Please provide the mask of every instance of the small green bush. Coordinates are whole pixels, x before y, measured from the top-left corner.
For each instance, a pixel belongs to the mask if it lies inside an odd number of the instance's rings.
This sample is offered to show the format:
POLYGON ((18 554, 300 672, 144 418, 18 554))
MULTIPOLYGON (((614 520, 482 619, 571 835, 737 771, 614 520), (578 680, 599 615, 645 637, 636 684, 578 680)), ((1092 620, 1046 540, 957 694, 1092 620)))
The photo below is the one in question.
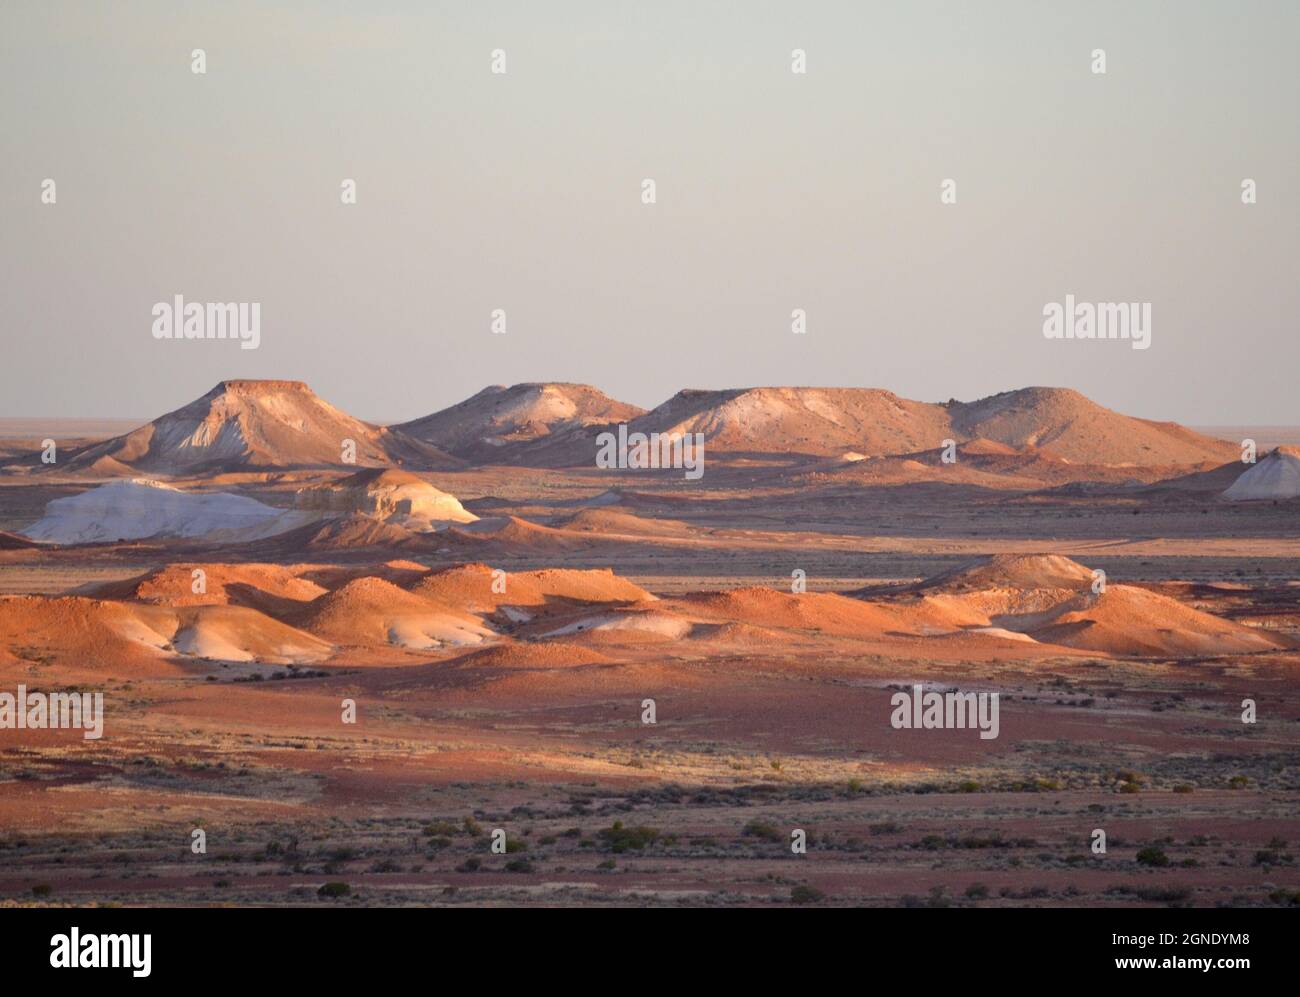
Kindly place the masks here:
POLYGON ((1138 851, 1136 855, 1136 861, 1140 864, 1156 867, 1164 867, 1170 865, 1170 860, 1164 851, 1156 846, 1146 846, 1138 851))
POLYGON ((611 827, 599 831, 597 835, 614 853, 621 853, 630 849, 640 851, 659 840, 661 833, 658 829, 646 826, 626 827, 618 820, 611 827))

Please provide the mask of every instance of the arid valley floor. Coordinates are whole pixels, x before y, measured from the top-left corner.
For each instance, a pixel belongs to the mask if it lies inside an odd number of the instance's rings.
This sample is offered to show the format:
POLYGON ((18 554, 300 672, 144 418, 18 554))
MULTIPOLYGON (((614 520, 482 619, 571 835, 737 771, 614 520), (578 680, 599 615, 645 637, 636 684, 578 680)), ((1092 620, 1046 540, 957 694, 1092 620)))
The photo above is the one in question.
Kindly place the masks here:
MULTIPOLYGON (((0 425, 0 690, 102 691, 104 737, 88 741, 79 730, 0 730, 0 902, 13 904, 1294 906, 1300 898, 1300 497, 1226 499, 1241 474, 1240 430, 1201 433, 1115 415, 1072 393, 1009 393, 956 409, 875 397, 679 397, 646 414, 574 386, 529 386, 505 409, 471 405, 391 430, 341 423, 318 434, 275 431, 294 382, 230 382, 132 436, 133 425, 0 425), (56 504, 112 485, 130 503, 238 495, 288 517, 276 529, 47 541, 83 507, 56 504), (704 474, 593 467, 593 427, 618 423, 710 433, 704 474), (1000 731, 894 729, 890 696, 913 686, 1000 694, 1000 731), (843 440, 806 419, 833 404, 843 440), (344 437, 358 444, 357 467, 332 457, 344 437), (224 450, 204 465, 189 456, 203 446, 224 450), (806 831, 806 855, 791 852, 793 830, 806 831), (57 461, 39 459, 48 437, 58 438, 57 461), (453 507, 467 515, 429 524, 453 507)), ((1300 429, 1259 430, 1260 467, 1290 460, 1300 429)), ((349 416, 289 418, 299 430, 349 416)))

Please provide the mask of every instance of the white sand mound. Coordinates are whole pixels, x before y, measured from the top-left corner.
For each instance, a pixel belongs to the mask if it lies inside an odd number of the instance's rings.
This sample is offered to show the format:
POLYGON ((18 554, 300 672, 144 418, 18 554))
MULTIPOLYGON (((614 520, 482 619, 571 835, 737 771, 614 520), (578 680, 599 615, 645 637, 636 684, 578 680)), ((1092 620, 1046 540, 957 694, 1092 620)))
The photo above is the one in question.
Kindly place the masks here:
POLYGON ((1279 447, 1239 476, 1235 482, 1222 494, 1230 500, 1257 500, 1288 499, 1300 496, 1300 450, 1292 447, 1279 447))
POLYGON ((296 528, 312 518, 306 513, 276 509, 249 498, 226 493, 188 493, 156 481, 140 478, 107 483, 83 493, 49 501, 44 517, 24 531, 29 538, 64 543, 87 543, 160 537, 199 538, 225 541, 258 539, 296 528))
POLYGON ((493 632, 481 626, 444 614, 429 614, 414 616, 396 616, 388 621, 387 641, 391 644, 414 649, 427 649, 445 646, 460 646, 480 644, 496 636, 493 632))

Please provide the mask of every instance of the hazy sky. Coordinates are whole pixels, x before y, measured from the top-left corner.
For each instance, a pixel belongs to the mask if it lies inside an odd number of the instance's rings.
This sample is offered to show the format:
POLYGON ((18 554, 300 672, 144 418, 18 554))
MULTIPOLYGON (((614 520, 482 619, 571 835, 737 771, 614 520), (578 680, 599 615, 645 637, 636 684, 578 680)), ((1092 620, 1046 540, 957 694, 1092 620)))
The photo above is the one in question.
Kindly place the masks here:
POLYGON ((1300 4, 1293 2, 707 2, 237 2, 2 0, 0 25, 0 416, 153 416, 183 404, 225 377, 296 377, 359 417, 394 422, 445 407, 490 384, 542 379, 591 382, 616 397, 650 407, 680 388, 778 384, 881 386, 921 400, 967 399, 1027 384, 1071 386, 1124 413, 1196 423, 1300 423, 1300 112, 1300 4), (190 300, 261 302, 261 346, 153 339, 151 307, 178 294, 190 300), (1153 345, 1045 340, 1042 307, 1070 293, 1083 301, 1150 301, 1153 345), (808 335, 790 333, 791 309, 807 310, 808 335), (340 204, 342 179, 357 180, 358 204, 340 204), (1257 181, 1258 204, 1241 204, 1242 178, 1257 181), (939 203, 944 178, 957 180, 957 204, 939 203), (490 312, 506 309, 508 333, 492 335, 490 312), (641 204, 642 178, 657 181, 657 204, 641 204), (207 75, 191 73, 191 49, 206 50, 207 75), (807 50, 807 74, 791 73, 793 48, 807 50), (57 181, 57 204, 41 204, 43 179, 57 181), (1107 74, 1091 72, 1092 49, 1106 50, 1107 74), (489 71, 496 48, 506 51, 507 74, 489 71))

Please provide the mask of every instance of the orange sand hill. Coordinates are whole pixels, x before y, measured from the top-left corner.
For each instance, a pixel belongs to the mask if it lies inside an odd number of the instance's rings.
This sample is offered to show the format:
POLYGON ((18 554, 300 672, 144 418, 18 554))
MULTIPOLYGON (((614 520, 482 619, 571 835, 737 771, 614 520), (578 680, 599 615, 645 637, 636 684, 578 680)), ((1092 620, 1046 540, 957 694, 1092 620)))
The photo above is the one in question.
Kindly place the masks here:
POLYGON ((175 614, 164 608, 135 606, 81 597, 0 596, 0 644, 22 659, 33 661, 56 661, 89 671, 109 671, 118 678, 175 671, 164 664, 170 639, 176 628, 175 614))
POLYGON ((130 579, 96 587, 92 593, 101 597, 172 606, 224 605, 246 606, 274 614, 287 611, 296 605, 308 603, 326 592, 325 587, 300 577, 293 569, 271 564, 180 563, 130 579), (195 570, 203 571, 202 592, 196 592, 195 570))
POLYGON ((693 593, 676 600, 666 600, 674 609, 706 620, 743 623, 764 628, 784 628, 836 636, 867 638, 891 635, 923 635, 954 630, 960 621, 947 612, 923 605, 911 606, 876 604, 832 593, 812 593, 794 594, 761 587, 747 587, 721 592, 693 593))
POLYGON ((474 563, 457 566, 431 573, 410 586, 411 593, 475 612, 490 612, 501 606, 536 607, 555 599, 587 603, 607 603, 652 601, 655 596, 607 569, 599 570, 546 569, 505 574, 505 593, 493 592, 493 569, 486 564, 474 563))
POLYGON ((610 665, 618 663, 616 659, 585 646, 554 641, 545 643, 507 644, 470 652, 448 662, 448 666, 464 668, 504 669, 551 669, 590 665, 610 665))
POLYGON ((1103 590, 1095 592, 1093 571, 1068 558, 1051 555, 1001 555, 940 575, 914 586, 904 605, 925 605, 945 612, 968 629, 988 628, 1025 635, 1039 642, 1121 656, 1174 656, 1246 653, 1271 650, 1287 645, 1282 637, 1237 624, 1183 604, 1170 597, 1136 587, 1108 582, 1103 590))
POLYGON ((187 656, 227 662, 258 662, 271 664, 314 663, 327 659, 333 650, 330 644, 251 609, 240 606, 184 607, 177 612, 177 628, 171 639, 175 650, 187 656))
POLYGON ((329 645, 252 609, 237 606, 173 607, 115 602, 74 596, 58 597, 27 596, 0 598, 0 643, 30 660, 56 660, 76 671, 109 672, 116 677, 168 674, 185 658, 274 663, 316 662, 329 656, 329 645))
POLYGON ((1031 631, 1035 640, 1115 655, 1158 657, 1213 655, 1267 651, 1287 646, 1286 639, 1193 609, 1159 594, 1131 586, 1111 585, 1101 596, 1080 596, 1061 606, 1031 631))
MULTIPOLYGON (((479 562, 431 572, 413 561, 365 567, 179 564, 97 589, 101 598, 28 596, 0 598, 0 665, 23 668, 22 662, 51 662, 120 675, 167 673, 186 660, 277 663, 321 662, 362 649, 431 650, 504 642, 509 638, 589 646, 689 640, 756 647, 823 637, 889 643, 945 642, 944 655, 973 647, 971 639, 1030 657, 1068 653, 1110 656, 1179 657, 1264 652, 1291 646, 1287 637, 1218 617, 1158 591, 1111 582, 1095 593, 1093 572, 1068 558, 1050 555, 999 555, 908 586, 875 588, 854 594, 788 593, 758 586, 660 599, 609 570, 549 569, 507 573, 504 592, 493 592, 494 570, 479 562), (192 592, 193 568, 207 572, 207 592, 192 592)), ((521 661, 532 652, 500 651, 521 661)))
POLYGON ((329 640, 350 645, 391 644, 409 648, 433 648, 445 645, 479 644, 496 636, 478 618, 462 610, 407 591, 381 578, 364 577, 349 581, 337 589, 322 596, 291 619, 300 628, 329 640))

